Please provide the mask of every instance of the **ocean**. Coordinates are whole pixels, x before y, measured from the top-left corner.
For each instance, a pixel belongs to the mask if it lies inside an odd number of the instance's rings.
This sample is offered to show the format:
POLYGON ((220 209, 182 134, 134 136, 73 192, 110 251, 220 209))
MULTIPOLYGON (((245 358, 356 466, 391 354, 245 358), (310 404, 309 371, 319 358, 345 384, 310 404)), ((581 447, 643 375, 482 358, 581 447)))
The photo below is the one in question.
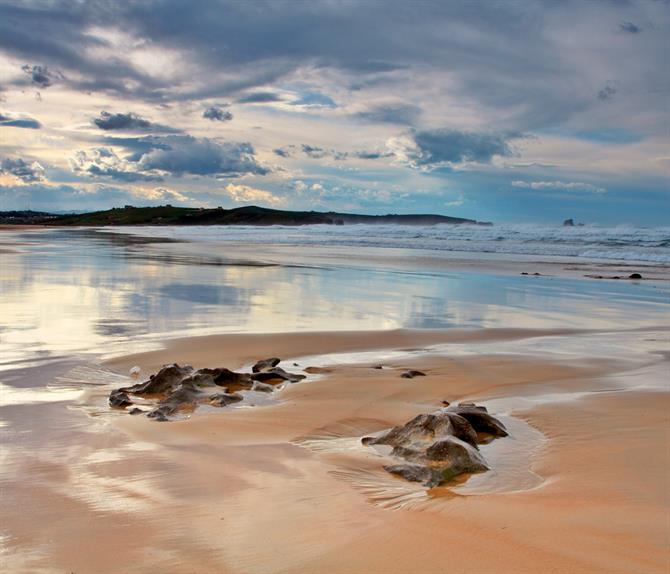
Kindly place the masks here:
POLYGON ((574 258, 580 260, 613 260, 631 262, 670 263, 670 226, 658 227, 639 227, 624 225, 610 227, 590 225, 572 227, 534 224, 463 225, 400 226, 396 225, 360 225, 339 226, 314 225, 297 227, 277 226, 262 228, 255 226, 214 226, 162 227, 152 226, 109 228, 104 229, 117 233, 133 234, 148 237, 162 237, 188 241, 223 241, 285 245, 300 245, 374 247, 470 253, 490 253, 574 258))

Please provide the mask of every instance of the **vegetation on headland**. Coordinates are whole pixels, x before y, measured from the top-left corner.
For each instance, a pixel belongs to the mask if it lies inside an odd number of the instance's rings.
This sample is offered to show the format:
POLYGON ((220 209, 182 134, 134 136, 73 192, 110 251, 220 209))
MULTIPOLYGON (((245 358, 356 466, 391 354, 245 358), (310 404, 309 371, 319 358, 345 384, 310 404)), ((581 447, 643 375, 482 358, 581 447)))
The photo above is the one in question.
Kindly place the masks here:
POLYGON ((38 212, 0 212, 0 223, 35 224, 70 226, 145 225, 295 225, 324 224, 337 225, 361 223, 396 224, 483 224, 474 220, 431 214, 408 214, 366 215, 331 212, 301 211, 286 211, 253 206, 248 206, 230 209, 216 208, 196 208, 165 206, 139 207, 128 206, 101 211, 78 214, 61 215, 38 212))

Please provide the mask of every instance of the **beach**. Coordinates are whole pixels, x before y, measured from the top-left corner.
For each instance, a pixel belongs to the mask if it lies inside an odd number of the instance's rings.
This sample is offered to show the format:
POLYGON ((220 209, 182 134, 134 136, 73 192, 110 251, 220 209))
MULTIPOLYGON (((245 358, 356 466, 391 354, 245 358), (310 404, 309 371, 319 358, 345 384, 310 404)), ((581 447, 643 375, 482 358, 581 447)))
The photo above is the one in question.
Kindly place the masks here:
POLYGON ((668 265, 636 260, 573 260, 528 254, 465 256, 378 247, 252 245, 234 240, 171 242, 145 235, 72 231, 3 231, 3 310, 0 430, 3 435, 0 559, 8 572, 120 572, 331 573, 488 572, 665 573, 670 566, 669 331, 668 265), (491 470, 431 488, 386 473, 387 455, 361 443, 361 438, 441 408, 446 403, 479 403, 506 424, 509 435, 479 447, 491 470), (106 404, 110 391, 130 382, 129 369, 141 367, 140 381, 170 362, 248 372, 256 360, 277 356, 286 370, 307 376, 269 395, 249 392, 241 404, 223 408, 203 407, 164 423, 112 409, 106 404), (610 268, 621 275, 642 270, 644 281, 588 278, 610 268), (412 368, 426 374, 409 380, 400 375, 412 368))

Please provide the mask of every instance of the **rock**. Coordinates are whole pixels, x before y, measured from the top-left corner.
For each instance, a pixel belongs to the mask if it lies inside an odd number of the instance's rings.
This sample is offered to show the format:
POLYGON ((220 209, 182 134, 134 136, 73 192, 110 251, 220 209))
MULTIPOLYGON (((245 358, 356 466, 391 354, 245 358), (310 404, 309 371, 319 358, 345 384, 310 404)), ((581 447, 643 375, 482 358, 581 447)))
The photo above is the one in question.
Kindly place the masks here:
POLYGON ((273 385, 256 381, 255 381, 251 389, 252 391, 269 393, 274 392, 276 387, 273 385))
POLYGON ((143 410, 136 407, 134 408, 129 410, 128 413, 131 415, 136 415, 144 413, 144 411, 143 410))
POLYGON ((261 372, 253 373, 251 377, 254 381, 267 382, 274 381, 272 380, 281 381, 297 382, 306 378, 305 375, 289 373, 278 367, 274 367, 261 372))
POLYGON ((211 373, 203 372, 200 370, 182 380, 181 385, 188 384, 198 388, 211 387, 216 385, 214 378, 211 373))
POLYGON ((379 364, 377 365, 375 365, 371 368, 379 370, 383 369, 383 365, 379 364))
POLYGON ((193 368, 189 366, 180 367, 176 364, 163 366, 155 375, 151 375, 149 380, 143 383, 120 389, 122 391, 140 395, 143 394, 165 394, 173 390, 184 378, 192 373, 193 368))
POLYGON ((366 445, 388 445, 393 447, 390 455, 400 459, 404 459, 405 463, 384 466, 385 470, 413 482, 422 482, 425 486, 432 487, 465 473, 482 472, 490 469, 477 447, 479 437, 476 431, 485 432, 494 436, 507 436, 504 425, 488 413, 485 407, 469 403, 462 403, 457 406, 443 408, 433 413, 418 415, 404 425, 395 427, 376 437, 362 437, 362 443, 366 445))
POLYGON ((509 436, 504 425, 504 424, 486 412, 486 408, 464 403, 455 406, 448 406, 445 411, 454 413, 467 420, 475 431, 488 434, 497 437, 504 437, 509 436))
POLYGON ((280 362, 280 358, 273 357, 267 359, 261 360, 255 363, 252 367, 252 372, 257 373, 265 371, 277 366, 280 362))
POLYGON ((568 227, 572 227, 576 224, 574 224, 574 220, 571 218, 569 219, 564 220, 563 225, 564 226, 568 227))
POLYGON ((123 391, 119 389, 111 392, 109 398, 109 406, 117 408, 124 408, 133 404, 127 394, 123 391))
POLYGON ((201 392, 190 384, 191 383, 183 382, 176 390, 171 393, 164 399, 159 402, 159 405, 165 405, 173 407, 177 410, 180 409, 195 405, 201 392))
POLYGON ((489 468, 479 451, 471 445, 455 437, 451 436, 435 442, 426 450, 426 458, 431 461, 441 463, 445 461, 449 461, 449 468, 457 470, 456 474, 460 474, 464 472, 475 472, 488 470, 489 468))
POLYGON ((159 409, 155 409, 147 414, 147 417, 155 420, 159 422, 165 422, 169 420, 164 410, 159 409))
POLYGON ((633 273, 629 275, 629 279, 642 279, 642 275, 638 273, 633 273))
POLYGON ((476 446, 477 442, 477 434, 467 419, 444 409, 436 413, 418 415, 403 426, 397 426, 378 437, 366 437, 362 439, 363 444, 377 444, 398 447, 415 447, 423 442, 426 447, 438 438, 448 436, 455 436, 466 442, 476 446))
POLYGON ((226 387, 227 391, 231 392, 243 389, 250 389, 252 385, 252 376, 247 373, 240 373, 232 371, 226 368, 217 368, 215 369, 200 369, 198 373, 211 375, 215 384, 218 386, 226 387))
POLYGON ((243 401, 243 396, 236 393, 218 393, 220 394, 215 394, 208 397, 209 403, 213 406, 221 407, 238 402, 243 401))
POLYGON ((401 376, 403 378, 411 379, 418 376, 426 376, 426 373, 416 370, 409 370, 402 373, 401 376))
POLYGON ((387 472, 400 476, 408 481, 426 483, 432 481, 432 471, 428 468, 423 466, 410 464, 398 464, 394 465, 387 465, 383 467, 387 472))

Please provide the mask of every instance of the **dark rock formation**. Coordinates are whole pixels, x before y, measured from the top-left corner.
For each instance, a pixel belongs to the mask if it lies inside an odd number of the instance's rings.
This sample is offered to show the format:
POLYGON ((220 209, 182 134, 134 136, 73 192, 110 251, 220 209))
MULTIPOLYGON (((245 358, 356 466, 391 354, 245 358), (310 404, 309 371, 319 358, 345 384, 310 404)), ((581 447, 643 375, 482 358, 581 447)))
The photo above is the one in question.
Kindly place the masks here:
POLYGON ((450 406, 445 410, 456 414, 467 420, 477 433, 483 433, 491 435, 495 437, 504 437, 508 436, 505 426, 498 420, 489 414, 484 406, 476 406, 472 404, 462 403, 457 406, 450 406))
POLYGON ((262 382, 271 383, 274 381, 281 382, 285 381, 294 382, 300 381, 306 378, 305 375, 289 373, 279 367, 273 367, 261 372, 256 372, 251 375, 251 379, 262 382))
MULTIPOLYGON (((113 390, 109 397, 109 405, 116 408, 124 408, 133 406, 131 395, 141 396, 153 402, 153 409, 147 413, 147 417, 160 421, 166 421, 171 415, 195 410, 199 404, 209 404, 215 406, 224 406, 242 401, 245 397, 235 391, 251 390, 270 393, 275 391, 284 381, 295 382, 305 379, 305 375, 289 373, 275 366, 281 361, 276 357, 257 362, 253 368, 258 372, 250 373, 241 373, 232 371, 226 368, 206 368, 195 370, 189 366, 182 367, 176 364, 167 365, 163 367, 147 381, 131 386, 113 390), (212 393, 213 388, 219 391, 223 388, 224 392, 212 393)), ((139 414, 147 411, 135 407, 130 410, 130 414, 139 414)))
POLYGON ((571 218, 569 219, 564 220, 563 225, 564 226, 568 227, 572 227, 576 224, 574 224, 574 220, 571 218))
POLYGON ((217 368, 213 369, 200 369, 198 373, 211 375, 216 386, 226 387, 227 390, 232 392, 238 390, 251 388, 252 384, 251 374, 245 373, 240 373, 232 371, 226 368, 217 368))
POLYGON ((488 413, 486 408, 469 403, 463 403, 457 406, 444 408, 432 413, 418 415, 404 425, 395 427, 377 436, 363 437, 362 443, 366 445, 387 445, 393 447, 391 455, 406 462, 384 466, 385 470, 411 481, 421 482, 430 487, 436 486, 461 474, 486 471, 488 467, 476 444, 486 440, 477 433, 495 437, 508 436, 504 425, 488 413))
POLYGON ((273 357, 267 359, 261 360, 252 366, 252 372, 257 373, 265 371, 277 366, 280 362, 280 358, 273 357))
POLYGON ((187 376, 193 372, 193 368, 190 366, 179 367, 176 363, 162 367, 156 374, 150 376, 149 380, 143 383, 120 389, 118 390, 139 395, 148 394, 163 394, 171 391, 187 376))
POLYGON ((220 407, 226 406, 243 400, 243 396, 236 393, 217 393, 219 394, 209 395, 208 400, 210 405, 220 407))
POLYGON ((426 376, 426 373, 416 370, 409 370, 402 373, 401 376, 403 378, 411 379, 418 376, 426 376))
POLYGON ((123 390, 119 389, 119 390, 112 391, 109 397, 109 405, 113 407, 120 408, 124 408, 127 406, 133 405, 129 397, 123 390))
POLYGON ((418 415, 404 425, 394 427, 379 437, 363 437, 363 444, 373 445, 377 444, 398 447, 411 447, 421 443, 430 444, 440 437, 445 436, 455 436, 468 443, 476 445, 478 441, 477 434, 468 421, 457 414, 445 410, 441 410, 435 413, 418 415))
POLYGON ((642 275, 639 273, 631 273, 628 278, 631 279, 642 279, 642 275))

